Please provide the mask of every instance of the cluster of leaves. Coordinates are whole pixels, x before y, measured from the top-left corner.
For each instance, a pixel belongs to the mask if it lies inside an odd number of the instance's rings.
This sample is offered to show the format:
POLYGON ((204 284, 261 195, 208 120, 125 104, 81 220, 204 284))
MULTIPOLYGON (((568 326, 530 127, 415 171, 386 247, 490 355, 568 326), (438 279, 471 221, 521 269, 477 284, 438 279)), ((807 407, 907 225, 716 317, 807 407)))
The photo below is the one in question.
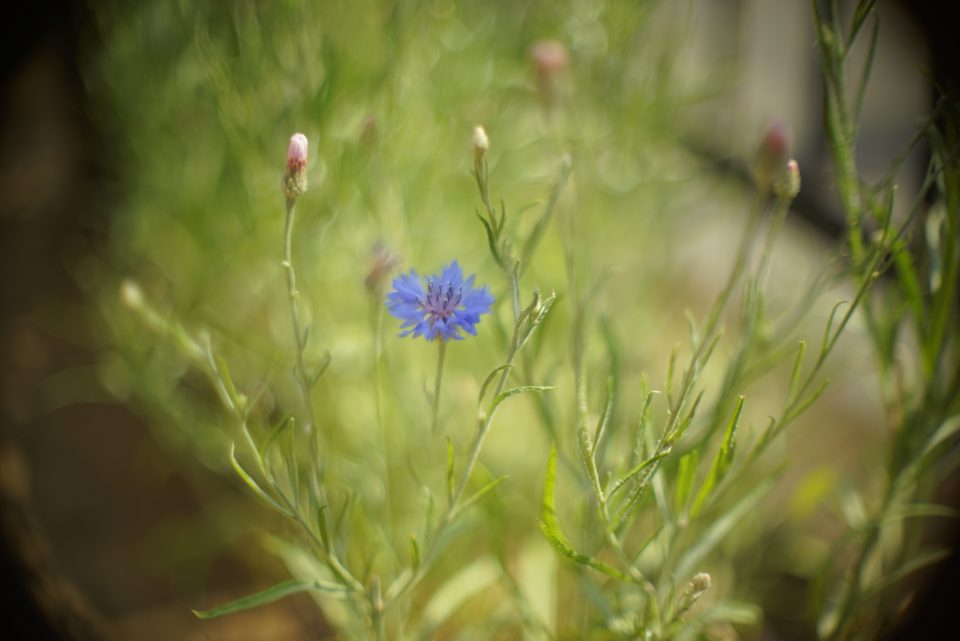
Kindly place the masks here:
POLYGON ((960 429, 960 352, 958 279, 960 272, 960 143, 957 132, 960 116, 956 103, 944 96, 901 156, 880 179, 870 185, 861 178, 856 165, 857 124, 876 51, 880 21, 873 0, 859 1, 846 28, 834 2, 825 7, 813 0, 826 103, 825 115, 843 209, 847 218, 850 273, 861 287, 857 300, 875 350, 890 433, 883 493, 872 499, 857 494, 857 503, 874 505, 860 518, 848 520, 849 532, 834 544, 823 568, 814 597, 819 611, 818 633, 829 640, 873 636, 897 621, 889 616, 910 592, 890 590, 911 574, 949 555, 949 548, 924 546, 922 533, 928 517, 956 517, 956 510, 930 502, 942 479, 957 468, 957 434, 960 429), (896 180, 907 158, 925 142, 930 155, 924 179, 904 217, 895 217, 896 180), (853 89, 848 78, 849 54, 861 32, 872 23, 867 56, 853 89), (873 288, 867 285, 885 275, 891 277, 873 288), (904 351, 900 346, 914 340, 917 348, 904 351))

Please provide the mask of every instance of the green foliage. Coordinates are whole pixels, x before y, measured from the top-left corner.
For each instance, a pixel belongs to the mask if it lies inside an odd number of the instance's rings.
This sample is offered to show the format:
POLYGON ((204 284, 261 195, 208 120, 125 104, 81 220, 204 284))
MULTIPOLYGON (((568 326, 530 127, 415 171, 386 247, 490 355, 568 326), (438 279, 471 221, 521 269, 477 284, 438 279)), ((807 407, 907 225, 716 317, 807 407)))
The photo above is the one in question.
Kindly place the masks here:
POLYGON ((726 623, 750 637, 783 597, 759 587, 777 575, 774 540, 797 546, 818 537, 817 524, 792 522, 789 468, 809 412, 827 389, 828 361, 842 357, 849 328, 862 322, 875 350, 891 435, 885 468, 847 492, 848 532, 801 563, 822 636, 841 639, 865 629, 912 575, 943 557, 944 550, 920 546, 923 521, 956 515, 931 499, 938 481, 955 466, 960 425, 957 304, 960 268, 960 174, 956 104, 944 101, 916 138, 930 142, 932 161, 907 221, 894 220, 892 199, 902 160, 872 186, 856 173, 856 124, 877 46, 876 3, 860 1, 846 30, 814 2, 834 164, 849 231, 843 247, 816 257, 825 266, 802 288, 772 268, 795 194, 749 193, 718 178, 684 146, 683 112, 690 97, 674 64, 687 22, 673 3, 360 3, 106 4, 97 10, 106 47, 84 63, 92 95, 120 146, 115 163, 121 190, 102 305, 123 398, 152 419, 161 438, 234 478, 289 525, 265 546, 284 560, 294 579, 198 615, 216 617, 306 591, 343 638, 451 638, 482 626, 489 638, 702 639, 726 623), (429 346, 397 338, 382 301, 395 261, 369 251, 379 241, 423 273, 458 257, 497 295, 496 308, 468 340, 429 346), (680 253, 714 217, 743 230, 738 240, 722 239, 728 263, 704 306, 684 279, 680 253), (310 191, 286 203, 279 189, 286 140, 296 130, 310 137, 310 191), (537 69, 528 49, 545 32, 569 44, 567 64, 537 69), (854 91, 847 84, 848 50, 871 24, 869 52, 854 91), (538 544, 565 562, 543 564, 548 589, 520 576, 538 544), (469 133, 478 120, 490 131, 490 148, 469 150, 469 133), (928 210, 920 206, 935 187, 938 195, 928 210))

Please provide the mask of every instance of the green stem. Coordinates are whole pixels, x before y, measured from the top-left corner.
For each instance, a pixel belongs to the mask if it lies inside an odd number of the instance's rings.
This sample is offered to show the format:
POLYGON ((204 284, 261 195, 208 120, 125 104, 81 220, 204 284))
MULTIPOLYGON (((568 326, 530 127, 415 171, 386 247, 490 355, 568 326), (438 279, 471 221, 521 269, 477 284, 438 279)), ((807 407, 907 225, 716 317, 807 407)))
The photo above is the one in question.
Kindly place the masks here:
POLYGON ((438 343, 438 356, 435 381, 432 399, 432 414, 430 435, 435 438, 437 436, 439 427, 439 400, 444 368, 447 341, 444 339, 439 339, 438 343))
MULTIPOLYGON (((292 238, 295 219, 295 199, 289 197, 286 202, 286 214, 284 240, 284 258, 283 263, 287 276, 288 299, 290 304, 291 322, 296 352, 296 365, 295 369, 307 415, 311 442, 311 461, 316 462, 319 451, 319 436, 315 421, 315 416, 311 393, 312 384, 307 373, 304 356, 306 344, 306 337, 302 329, 299 306, 299 292, 297 288, 296 275, 292 258, 292 238)), ((312 465, 313 473, 316 473, 316 465, 312 465)))

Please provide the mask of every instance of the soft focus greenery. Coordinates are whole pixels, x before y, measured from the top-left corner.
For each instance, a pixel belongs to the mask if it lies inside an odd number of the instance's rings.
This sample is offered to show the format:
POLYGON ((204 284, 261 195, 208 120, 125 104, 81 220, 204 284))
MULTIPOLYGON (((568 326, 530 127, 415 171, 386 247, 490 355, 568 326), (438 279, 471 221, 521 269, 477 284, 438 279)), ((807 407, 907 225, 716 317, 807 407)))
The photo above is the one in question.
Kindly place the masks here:
POLYGON ((265 548, 283 558, 293 579, 208 617, 309 590, 344 638, 758 638, 766 611, 811 635, 842 638, 871 635, 886 623, 869 609, 902 598, 897 581, 942 555, 919 547, 920 519, 952 513, 928 502, 939 474, 956 463, 957 403, 958 174, 955 130, 935 135, 928 187, 939 183, 942 202, 921 224, 891 217, 896 169, 878 186, 862 186, 853 163, 859 72, 846 81, 844 44, 875 18, 864 1, 850 24, 823 20, 819 39, 839 187, 851 229, 847 243, 776 259, 790 237, 790 189, 748 186, 718 174, 684 147, 689 107, 704 90, 684 65, 691 4, 656 2, 360 2, 98 3, 101 43, 83 64, 100 125, 114 142, 110 267, 99 292, 112 345, 99 368, 108 390, 152 419, 159 439, 247 486, 286 517, 264 521, 265 548), (398 324, 382 306, 390 278, 368 280, 380 244, 401 259, 400 268, 432 273, 455 258, 498 296, 494 314, 480 322, 478 337, 448 345, 440 395, 433 399, 437 344, 397 338, 398 324), (892 438, 863 449, 877 466, 866 478, 817 464, 818 446, 803 435, 814 422, 845 430, 842 412, 803 422, 834 361, 872 344, 892 438), (313 431, 301 391, 283 260, 284 198, 279 188, 289 136, 298 130, 310 138, 309 191, 298 199, 292 249, 301 321, 310 330, 302 356, 312 377, 313 431), (570 64, 545 81, 530 52, 543 37, 565 43, 570 64), (469 140, 477 122, 490 134, 490 151, 477 164, 469 140), (918 229, 928 231, 922 255, 907 250, 918 229), (770 589, 799 578, 803 596, 770 589), (896 359, 898 347, 919 352, 919 361, 896 359), (437 402, 440 435, 431 435, 432 402, 437 402), (499 404, 494 390, 523 389, 499 404), (511 337, 531 332, 522 350, 511 337))

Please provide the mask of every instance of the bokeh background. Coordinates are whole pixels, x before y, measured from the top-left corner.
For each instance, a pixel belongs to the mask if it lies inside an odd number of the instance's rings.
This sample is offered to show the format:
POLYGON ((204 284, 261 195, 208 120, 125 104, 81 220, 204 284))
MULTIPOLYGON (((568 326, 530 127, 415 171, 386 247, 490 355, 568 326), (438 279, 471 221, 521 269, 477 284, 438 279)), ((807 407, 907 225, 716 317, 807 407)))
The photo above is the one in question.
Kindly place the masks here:
MULTIPOLYGON (((213 334, 247 385, 255 386, 286 340, 285 294, 278 265, 283 215, 278 183, 288 136, 302 130, 311 139, 310 192, 304 197, 295 248, 316 336, 313 349, 332 351, 330 382, 317 392, 344 451, 360 455, 374 440, 374 420, 369 383, 373 306, 364 284, 376 242, 386 243, 409 266, 429 273, 455 256, 484 282, 499 283, 472 211, 478 206, 471 178, 470 130, 481 121, 490 133, 494 192, 504 198, 520 230, 534 221, 527 207, 542 200, 554 176, 558 131, 565 131, 577 150, 576 185, 585 265, 604 278, 599 303, 625 353, 628 376, 661 380, 671 347, 686 336, 685 307, 701 314, 722 282, 749 192, 749 162, 767 125, 786 122, 805 181, 777 266, 785 297, 827 254, 841 228, 824 138, 810 8, 794 1, 479 3, 371 1, 346 3, 65 2, 5 21, 0 132, 0 275, 4 313, 0 327, 0 471, 4 582, 25 638, 220 639, 325 638, 327 629, 309 598, 293 598, 252 613, 210 622, 196 621, 189 610, 233 598, 287 576, 285 566, 261 546, 259 532, 283 528, 224 473, 227 432, 214 398, 185 363, 120 308, 115 292, 122 278, 134 276, 161 309, 213 334), (571 56, 548 116, 529 51, 544 37, 562 41, 571 56)), ((859 160, 864 174, 881 173, 904 146, 934 99, 931 78, 949 84, 959 58, 939 3, 885 3, 874 79, 866 96, 859 160)), ((829 391, 791 437, 797 485, 819 479, 821 493, 872 483, 883 431, 869 355, 854 330, 831 366, 829 391)), ((416 424, 428 412, 419 392, 433 365, 432 353, 413 341, 393 341, 386 347, 394 382, 387 393, 400 425, 416 424)), ((745 591, 765 608, 765 624, 742 634, 763 639, 806 638, 794 600, 803 590, 787 570, 745 591)), ((509 469, 520 487, 537 487, 549 440, 541 431, 518 436, 504 424, 488 447, 491 469, 509 469), (530 450, 543 453, 532 466, 521 465, 530 450)), ((479 339, 457 346, 448 381, 449 419, 471 404, 484 355, 496 344, 497 324, 492 319, 479 339)), ((814 546, 829 533, 814 490, 784 519, 806 533, 791 544, 814 546)), ((527 279, 545 290, 565 287, 559 237, 552 234, 527 279)), ((932 627, 949 589, 933 587, 919 620, 932 627)), ((790 554, 772 544, 755 564, 790 565, 790 554)), ((905 202, 920 180, 921 158, 902 177, 905 202)), ((542 373, 560 388, 570 383, 558 360, 542 373)), ((506 423, 531 424, 532 407, 518 407, 506 423)), ((527 511, 537 500, 506 497, 507 510, 527 511)), ((293 398, 281 385, 275 403, 293 398)), ((365 483, 359 464, 350 483, 365 483)))

